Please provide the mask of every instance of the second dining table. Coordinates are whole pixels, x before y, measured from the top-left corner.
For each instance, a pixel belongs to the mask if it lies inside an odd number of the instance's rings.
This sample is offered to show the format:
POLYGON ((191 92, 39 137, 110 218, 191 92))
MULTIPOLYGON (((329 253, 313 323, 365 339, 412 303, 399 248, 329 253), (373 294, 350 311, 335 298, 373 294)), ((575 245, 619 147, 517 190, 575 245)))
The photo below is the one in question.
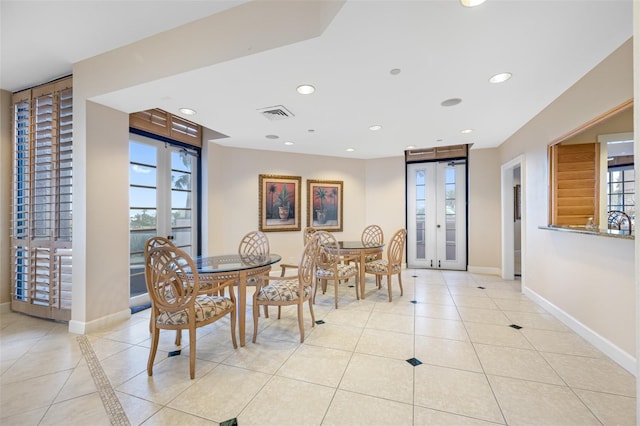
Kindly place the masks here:
POLYGON ((365 269, 366 257, 371 255, 378 254, 383 252, 384 243, 372 243, 359 241, 353 240, 355 241, 338 241, 338 248, 340 252, 340 255, 346 258, 356 258, 359 263, 359 275, 360 295, 362 299, 364 299, 365 283, 365 269))
POLYGON ((243 255, 237 254, 232 254, 218 255, 194 259, 201 282, 214 281, 226 281, 232 279, 237 280, 237 297, 236 308, 238 319, 238 323, 240 342, 240 346, 245 346, 246 306, 246 289, 248 280, 262 275, 268 275, 272 265, 280 261, 282 256, 272 253, 266 256, 259 256, 243 255))

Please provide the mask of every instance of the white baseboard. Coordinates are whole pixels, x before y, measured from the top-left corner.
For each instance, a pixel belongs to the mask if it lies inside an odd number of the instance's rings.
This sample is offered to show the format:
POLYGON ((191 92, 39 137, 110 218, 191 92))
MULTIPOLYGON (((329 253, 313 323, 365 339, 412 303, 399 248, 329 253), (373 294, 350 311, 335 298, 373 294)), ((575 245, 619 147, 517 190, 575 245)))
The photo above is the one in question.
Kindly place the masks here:
POLYGON ((488 267, 474 266, 468 265, 467 268, 468 272, 472 273, 488 275, 494 275, 501 276, 501 268, 493 267, 488 267))
POLYGON ((76 321, 74 320, 69 321, 69 332, 76 334, 85 334, 97 331, 101 329, 123 321, 127 320, 131 317, 131 313, 130 309, 126 309, 110 315, 109 315, 87 322, 76 321))
POLYGON ((636 376, 636 358, 626 352, 576 319, 535 292, 528 288, 523 288, 523 293, 550 313, 568 327, 586 340, 634 376, 636 376))

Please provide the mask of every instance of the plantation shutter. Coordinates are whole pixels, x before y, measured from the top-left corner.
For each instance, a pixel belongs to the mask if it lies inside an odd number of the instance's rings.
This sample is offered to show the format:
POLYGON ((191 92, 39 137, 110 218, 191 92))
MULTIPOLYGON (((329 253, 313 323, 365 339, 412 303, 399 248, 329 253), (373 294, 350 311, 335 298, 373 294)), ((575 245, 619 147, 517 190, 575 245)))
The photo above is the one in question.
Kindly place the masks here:
POLYGON ((201 136, 202 132, 201 126, 197 124, 174 115, 160 109, 151 109, 130 114, 130 127, 181 142, 190 145, 201 148, 202 146, 201 136))
POLYGON ((576 225, 584 227, 588 218, 592 218, 595 224, 598 225, 599 207, 599 175, 600 147, 599 143, 568 144, 557 144, 550 147, 551 151, 550 157, 551 161, 552 182, 551 193, 552 198, 551 225, 564 226, 576 225))
POLYGON ((50 319, 69 320, 71 316, 72 225, 72 78, 66 78, 13 95, 13 164, 12 187, 11 249, 12 272, 11 276, 12 310, 50 319))

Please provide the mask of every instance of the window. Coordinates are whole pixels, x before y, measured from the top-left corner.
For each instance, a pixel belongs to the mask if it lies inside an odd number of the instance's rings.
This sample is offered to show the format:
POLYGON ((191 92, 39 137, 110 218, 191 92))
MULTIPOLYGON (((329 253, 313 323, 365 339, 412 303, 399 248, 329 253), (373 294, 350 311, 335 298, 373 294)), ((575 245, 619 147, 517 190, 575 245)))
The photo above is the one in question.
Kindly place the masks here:
POLYGON ((631 220, 632 225, 634 224, 635 214, 635 176, 633 164, 626 166, 609 168, 608 172, 607 187, 607 195, 608 211, 621 211, 627 214, 631 220))
POLYGON ((71 312, 72 216, 72 78, 66 78, 52 83, 14 94, 12 111, 13 115, 13 141, 11 239, 11 259, 13 270, 11 277, 12 309, 32 315, 61 320, 69 320, 71 312))

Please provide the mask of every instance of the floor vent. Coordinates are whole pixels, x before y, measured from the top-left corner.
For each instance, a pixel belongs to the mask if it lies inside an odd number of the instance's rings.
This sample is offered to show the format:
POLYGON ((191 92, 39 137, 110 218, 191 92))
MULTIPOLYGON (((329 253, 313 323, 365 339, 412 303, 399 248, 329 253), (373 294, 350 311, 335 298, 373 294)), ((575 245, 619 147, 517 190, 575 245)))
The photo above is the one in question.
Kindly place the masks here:
POLYGON ((260 109, 258 110, 262 115, 268 119, 273 121, 278 120, 288 119, 289 118, 294 117, 294 114, 287 110, 284 106, 278 105, 279 106, 274 106, 266 108, 260 109))

